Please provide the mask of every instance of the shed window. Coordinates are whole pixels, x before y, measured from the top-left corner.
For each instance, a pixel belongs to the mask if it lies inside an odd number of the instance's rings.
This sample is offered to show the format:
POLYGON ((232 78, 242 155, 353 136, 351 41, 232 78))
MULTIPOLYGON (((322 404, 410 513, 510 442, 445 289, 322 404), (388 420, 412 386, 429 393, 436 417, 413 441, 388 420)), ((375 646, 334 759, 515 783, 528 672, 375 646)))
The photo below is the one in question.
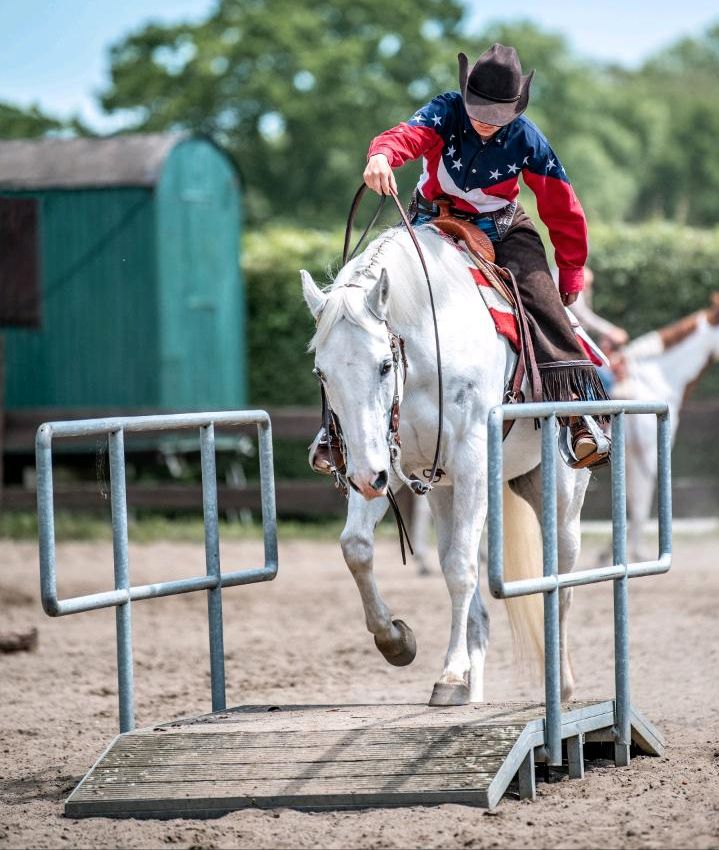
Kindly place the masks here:
POLYGON ((15 326, 38 327, 40 322, 39 246, 39 214, 37 199, 0 197, 0 326, 15 326))

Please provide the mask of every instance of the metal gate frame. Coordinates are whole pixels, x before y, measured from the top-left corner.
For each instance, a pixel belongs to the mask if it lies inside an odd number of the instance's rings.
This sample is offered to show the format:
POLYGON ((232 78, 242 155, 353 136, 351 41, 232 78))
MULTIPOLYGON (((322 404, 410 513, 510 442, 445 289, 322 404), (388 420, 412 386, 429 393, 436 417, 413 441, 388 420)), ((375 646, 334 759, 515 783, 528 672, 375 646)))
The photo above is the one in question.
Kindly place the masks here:
POLYGON ((54 617, 110 607, 116 607, 116 631, 120 732, 131 731, 135 726, 131 607, 132 601, 206 590, 208 595, 208 613, 212 711, 220 711, 226 708, 222 605, 221 588, 273 580, 278 570, 277 534, 271 422, 264 410, 106 418, 44 423, 38 428, 36 440, 37 495, 42 606, 47 614, 54 617), (124 433, 186 430, 198 428, 201 459, 206 575, 131 587, 129 573, 127 502, 125 475, 124 433), (52 442, 54 437, 83 437, 107 434, 110 460, 110 488, 115 590, 61 600, 57 598, 52 461, 52 442), (264 536, 264 566, 223 573, 220 566, 215 444, 215 425, 238 427, 256 425, 258 430, 262 516, 264 536))
POLYGON ((488 573, 490 591, 497 599, 544 593, 545 677, 545 760, 550 765, 562 765, 559 621, 559 589, 607 581, 614 581, 615 715, 614 741, 615 763, 623 766, 629 764, 631 743, 628 623, 628 578, 668 572, 672 561, 671 516, 671 434, 668 405, 664 402, 645 402, 618 400, 610 402, 531 403, 495 406, 488 415, 488 573), (611 489, 612 501, 612 565, 558 575, 556 466, 557 462, 557 417, 598 414, 611 415, 612 427, 611 489), (503 425, 506 419, 536 419, 541 421, 543 577, 535 579, 505 582, 503 567, 503 425), (657 418, 658 490, 658 526, 659 552, 656 561, 627 563, 625 436, 625 414, 654 414, 657 418))

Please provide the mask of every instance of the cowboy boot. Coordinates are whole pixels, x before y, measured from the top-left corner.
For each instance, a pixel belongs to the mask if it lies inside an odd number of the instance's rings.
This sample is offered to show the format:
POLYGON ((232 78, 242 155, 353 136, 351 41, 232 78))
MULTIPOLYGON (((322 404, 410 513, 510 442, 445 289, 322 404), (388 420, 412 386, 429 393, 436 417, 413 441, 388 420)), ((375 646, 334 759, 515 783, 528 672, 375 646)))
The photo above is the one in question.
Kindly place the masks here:
POLYGON ((593 418, 589 416, 572 417, 569 426, 564 426, 560 429, 559 440, 559 447, 560 453, 566 463, 573 468, 596 468, 609 462, 611 457, 611 440, 608 434, 604 433, 593 418))

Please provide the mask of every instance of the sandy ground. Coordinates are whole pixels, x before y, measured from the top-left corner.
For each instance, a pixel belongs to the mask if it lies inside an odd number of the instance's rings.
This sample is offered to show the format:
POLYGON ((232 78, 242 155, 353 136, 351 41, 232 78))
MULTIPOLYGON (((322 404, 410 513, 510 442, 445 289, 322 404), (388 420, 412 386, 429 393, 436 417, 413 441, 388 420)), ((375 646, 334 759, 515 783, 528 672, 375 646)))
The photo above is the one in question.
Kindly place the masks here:
MULTIPOLYGON (((399 847, 706 848, 719 846, 719 573, 716 536, 676 540, 675 566, 668 576, 634 580, 631 589, 633 701, 663 732, 669 743, 664 759, 636 758, 628 769, 617 769, 605 761, 589 767, 585 781, 539 783, 537 803, 505 799, 494 813, 454 805, 340 813, 318 813, 243 811, 211 821, 156 821, 70 820, 63 817, 63 801, 117 731, 113 610, 51 620, 40 611, 36 549, 30 543, 0 542, 0 629, 36 625, 41 633, 37 652, 0 656, 0 847, 149 847, 169 844, 179 847, 399 847)), ((380 585, 394 611, 414 627, 419 649, 415 664, 401 670, 385 664, 365 631, 359 598, 335 544, 290 540, 281 547, 280 576, 273 584, 227 590, 224 595, 228 704, 405 701, 426 701, 440 666, 448 632, 449 601, 440 575, 420 579, 400 562, 396 542, 381 541, 376 564, 380 585)), ((209 711, 206 605, 203 593, 134 604, 133 613, 138 725, 209 711)), ((572 630, 579 699, 612 694, 611 586, 601 585, 576 590, 572 630)), ((61 594, 67 596, 111 587, 112 575, 109 544, 63 544, 57 554, 61 594)), ((514 671, 507 623, 502 603, 490 601, 494 632, 487 668, 487 700, 542 697, 514 671)), ((192 544, 156 544, 131 547, 133 582, 138 583, 202 573, 203 549, 192 544)), ((225 568, 238 568, 262 562, 259 543, 232 543, 222 547, 225 568)), ((585 566, 595 557, 591 543, 585 547, 585 566)))

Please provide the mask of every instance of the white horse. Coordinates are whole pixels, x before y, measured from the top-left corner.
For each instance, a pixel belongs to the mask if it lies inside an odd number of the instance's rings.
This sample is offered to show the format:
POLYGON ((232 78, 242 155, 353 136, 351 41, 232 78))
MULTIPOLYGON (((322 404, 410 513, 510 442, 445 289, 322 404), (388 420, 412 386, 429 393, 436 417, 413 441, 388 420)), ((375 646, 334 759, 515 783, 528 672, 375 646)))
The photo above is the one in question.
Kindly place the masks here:
MULTIPOLYGON (((408 365, 405 384, 400 373, 402 465, 405 473, 420 476, 431 464, 437 430, 438 392, 433 327, 426 283, 416 251, 405 229, 391 228, 374 240, 363 253, 347 264, 327 290, 320 290, 306 270, 301 272, 304 298, 318 326, 311 344, 318 376, 323 381, 330 405, 339 418, 347 450, 347 475, 352 485, 346 524, 341 536, 342 552, 361 594, 368 629, 388 662, 399 666, 411 663, 417 650, 410 627, 394 617, 380 595, 373 573, 374 528, 387 509, 386 488, 399 486, 390 462, 388 432, 395 382, 393 358, 388 329, 404 338, 408 365)), ((491 407, 501 402, 514 357, 504 338, 499 336, 461 254, 429 224, 415 229, 425 255, 433 287, 442 350, 444 426, 439 466, 445 473, 428 497, 436 527, 440 562, 451 600, 451 628, 447 653, 430 701, 433 706, 483 701, 483 671, 488 642, 488 616, 478 584, 478 549, 487 509, 487 416, 491 407)), ((531 421, 518 420, 505 443, 504 472, 518 498, 508 495, 505 512, 505 573, 509 579, 541 574, 541 550, 523 541, 537 539, 540 504, 540 435, 531 421)), ((558 485, 559 571, 573 570, 580 548, 580 511, 589 478, 587 470, 574 471, 561 462, 557 453, 558 485)), ((542 654, 542 600, 535 596, 511 600, 508 610, 516 639, 542 654)), ((572 591, 561 592, 561 645, 563 696, 568 699, 574 688, 565 630, 572 591)))
MULTIPOLYGON (((653 400, 659 398, 666 400, 669 406, 673 442, 678 426, 680 409, 690 389, 709 365, 719 357, 719 293, 713 295, 710 308, 697 312, 661 329, 638 337, 625 347, 623 364, 627 374, 612 388, 612 396, 618 399, 653 400)), ((643 535, 651 510, 657 475, 657 443, 655 418, 651 416, 629 416, 626 420, 626 455, 628 511, 630 520, 628 535, 629 556, 634 560, 647 560, 648 555, 643 549, 643 535)))

